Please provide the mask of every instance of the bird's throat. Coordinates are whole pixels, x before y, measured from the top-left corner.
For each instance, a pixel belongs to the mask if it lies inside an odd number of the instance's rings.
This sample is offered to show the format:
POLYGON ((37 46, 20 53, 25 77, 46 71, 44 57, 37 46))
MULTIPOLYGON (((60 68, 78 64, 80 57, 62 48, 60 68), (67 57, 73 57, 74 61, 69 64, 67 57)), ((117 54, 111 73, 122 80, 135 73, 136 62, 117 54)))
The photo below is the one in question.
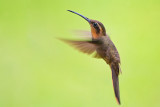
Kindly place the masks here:
POLYGON ((99 37, 99 33, 98 35, 94 28, 91 28, 91 30, 92 38, 97 39, 99 37))

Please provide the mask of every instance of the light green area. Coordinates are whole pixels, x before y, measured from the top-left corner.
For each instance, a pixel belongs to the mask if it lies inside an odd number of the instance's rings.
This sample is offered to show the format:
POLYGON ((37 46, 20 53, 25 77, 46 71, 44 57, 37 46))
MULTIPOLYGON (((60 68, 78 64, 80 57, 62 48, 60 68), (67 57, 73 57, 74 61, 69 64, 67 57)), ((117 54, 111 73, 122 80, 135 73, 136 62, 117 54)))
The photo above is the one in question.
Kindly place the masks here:
POLYGON ((122 75, 120 75, 120 94, 122 104, 121 107, 160 107, 160 56, 160 0, 89 0, 91 1, 81 0, 78 1, 74 0, 0 0, 0 107, 119 107, 116 102, 113 91, 111 75, 111 72, 108 65, 101 59, 95 59, 76 50, 64 43, 55 39, 55 37, 72 38, 76 36, 70 32, 79 29, 90 30, 88 23, 83 19, 78 16, 66 11, 66 10, 70 9, 80 13, 89 18, 101 21, 105 26, 108 33, 115 44, 120 54, 121 59, 122 75))

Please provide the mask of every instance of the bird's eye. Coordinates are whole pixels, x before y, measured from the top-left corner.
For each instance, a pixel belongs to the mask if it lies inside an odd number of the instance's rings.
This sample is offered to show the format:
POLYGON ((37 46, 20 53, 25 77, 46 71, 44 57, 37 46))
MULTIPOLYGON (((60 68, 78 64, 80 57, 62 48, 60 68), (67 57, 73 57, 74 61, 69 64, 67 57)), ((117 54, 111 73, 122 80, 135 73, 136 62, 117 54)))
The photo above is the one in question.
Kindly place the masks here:
POLYGON ((97 23, 93 23, 93 26, 96 27, 97 27, 97 23))

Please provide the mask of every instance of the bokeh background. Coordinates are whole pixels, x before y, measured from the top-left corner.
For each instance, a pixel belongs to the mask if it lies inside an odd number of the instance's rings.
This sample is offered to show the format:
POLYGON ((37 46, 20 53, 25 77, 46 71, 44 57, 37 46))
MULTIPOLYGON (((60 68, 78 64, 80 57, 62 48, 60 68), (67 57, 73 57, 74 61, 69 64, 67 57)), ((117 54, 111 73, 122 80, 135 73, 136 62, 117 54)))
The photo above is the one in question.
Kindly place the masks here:
POLYGON ((120 82, 121 107, 160 107, 160 76, 160 29, 160 0, 77 0, 0 0, 0 107, 119 107, 117 104, 115 99, 112 85, 111 72, 108 65, 101 59, 95 59, 89 56, 79 52, 66 44, 54 38, 56 37, 65 38, 73 38, 76 36, 71 32, 78 29, 83 30, 90 30, 89 25, 86 21, 78 16, 66 11, 69 9, 76 11, 89 18, 99 20, 105 25, 107 33, 115 44, 120 54, 122 74, 119 76, 120 82))

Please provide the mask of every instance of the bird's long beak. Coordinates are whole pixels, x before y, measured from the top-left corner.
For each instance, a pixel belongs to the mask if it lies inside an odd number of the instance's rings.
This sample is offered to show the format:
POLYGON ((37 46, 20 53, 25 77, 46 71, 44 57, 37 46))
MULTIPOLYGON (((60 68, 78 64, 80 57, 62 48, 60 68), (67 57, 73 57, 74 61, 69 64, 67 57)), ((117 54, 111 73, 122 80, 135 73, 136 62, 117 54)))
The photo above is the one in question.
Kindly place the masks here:
POLYGON ((90 19, 89 19, 86 17, 78 13, 71 10, 66 10, 76 14, 80 16, 90 23, 91 22, 90 19))

